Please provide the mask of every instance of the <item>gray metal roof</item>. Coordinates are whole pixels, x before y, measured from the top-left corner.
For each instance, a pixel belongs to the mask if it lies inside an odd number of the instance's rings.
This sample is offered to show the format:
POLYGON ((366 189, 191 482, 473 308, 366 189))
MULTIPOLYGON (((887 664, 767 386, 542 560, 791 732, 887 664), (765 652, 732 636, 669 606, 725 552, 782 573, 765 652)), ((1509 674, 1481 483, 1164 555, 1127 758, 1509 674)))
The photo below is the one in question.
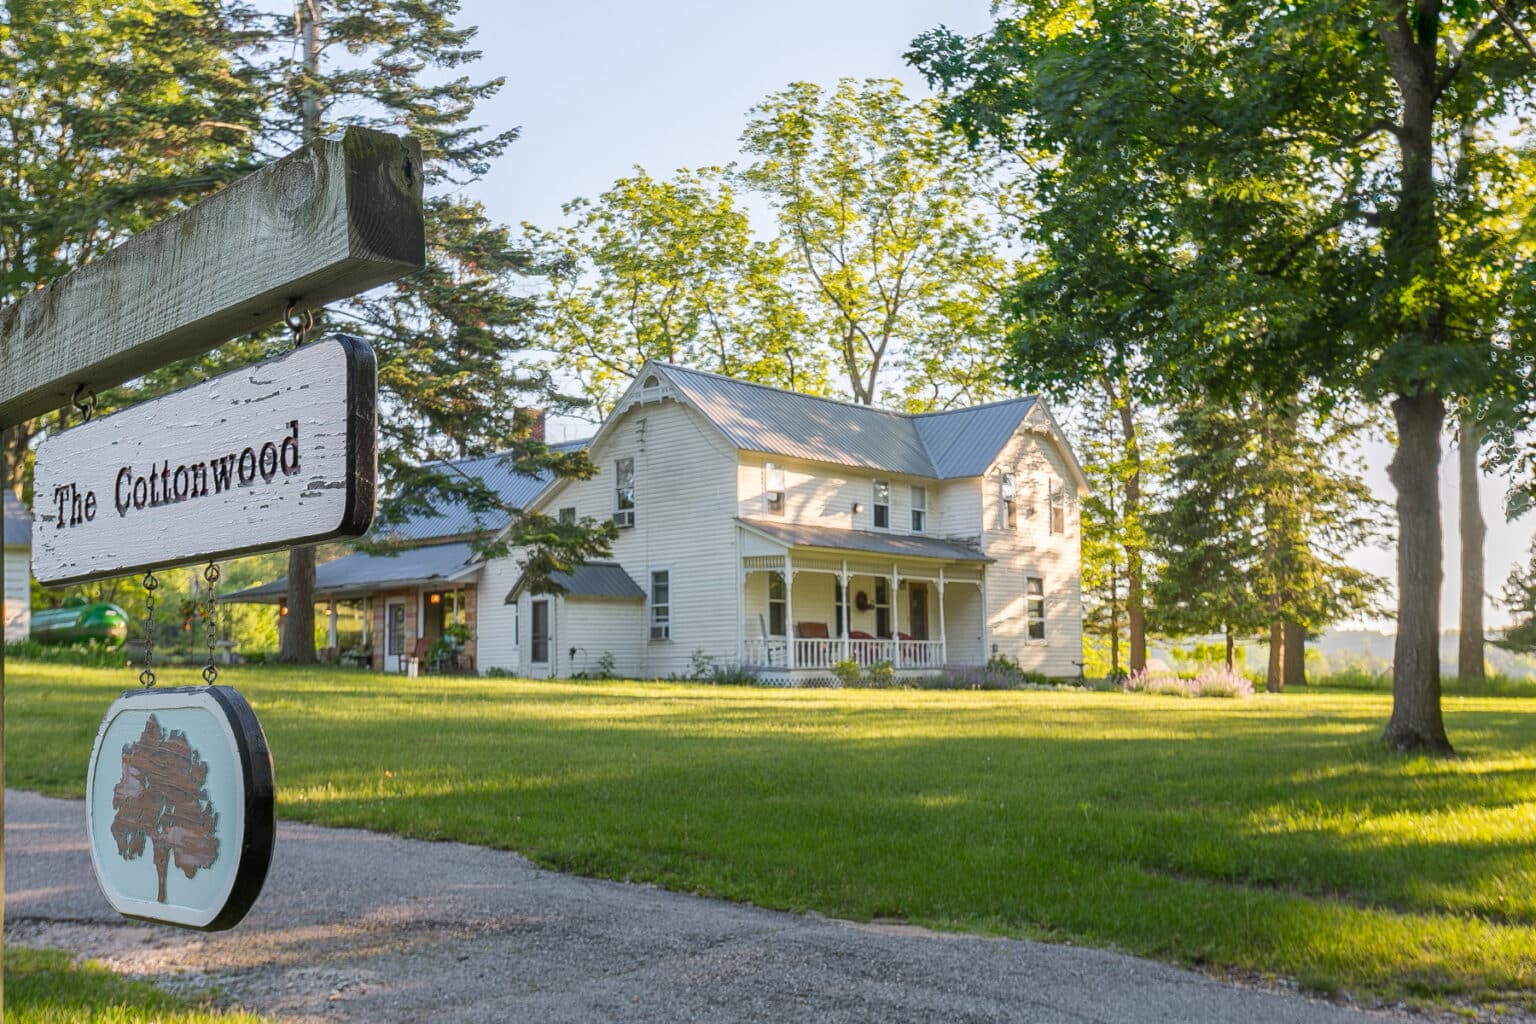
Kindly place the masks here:
MULTIPOLYGON (((436 538, 459 537, 500 530, 510 521, 510 515, 499 509, 476 513, 463 504, 456 502, 391 528, 386 535, 391 539, 406 542, 421 542, 436 538)), ((524 508, 553 481, 553 475, 548 473, 530 476, 514 471, 505 459, 506 452, 487 456, 457 460, 440 464, 461 472, 469 477, 482 479, 498 496, 503 503, 515 508, 524 508)), ((551 444, 551 448, 565 453, 586 447, 587 439, 551 444)))
MULTIPOLYGON (((318 598, 360 597, 390 586, 423 586, 446 581, 470 569, 472 552, 470 543, 461 542, 408 549, 395 554, 382 555, 357 552, 317 566, 315 593, 318 598)), ((286 597, 287 583, 285 577, 276 581, 221 597, 222 601, 238 603, 276 603, 286 597)))
POLYGON ((974 562, 991 562, 995 560, 964 544, 937 538, 805 525, 738 517, 737 521, 743 526, 789 547, 811 547, 887 555, 897 557, 915 557, 974 562))
POLYGON ((943 413, 913 415, 802 394, 672 365, 653 363, 649 368, 659 372, 740 449, 931 478, 981 476, 1035 402, 1033 396, 943 413))
POLYGON ((0 487, 0 492, 3 492, 3 547, 31 548, 32 517, 25 506, 9 488, 0 487))
MULTIPOLYGON (((643 600, 646 594, 633 580, 622 567, 615 563, 585 563, 575 567, 572 573, 552 573, 550 579, 565 588, 564 597, 618 600, 643 600)), ((525 588, 527 577, 522 576, 507 595, 506 603, 514 603, 525 588)))

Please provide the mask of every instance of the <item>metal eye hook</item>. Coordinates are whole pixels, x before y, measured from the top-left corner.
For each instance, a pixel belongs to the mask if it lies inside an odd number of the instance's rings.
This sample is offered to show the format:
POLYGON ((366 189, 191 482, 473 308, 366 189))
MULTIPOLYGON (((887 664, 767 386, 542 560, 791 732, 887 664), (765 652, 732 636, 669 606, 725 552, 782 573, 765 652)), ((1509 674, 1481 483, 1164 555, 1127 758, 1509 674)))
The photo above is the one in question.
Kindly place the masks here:
POLYGON ((293 347, 298 348, 303 342, 308 333, 313 330, 315 320, 313 310, 308 308, 298 311, 296 304, 298 299, 290 299, 287 304, 284 316, 284 322, 290 331, 293 347))
POLYGON ((90 422, 94 415, 97 401, 97 396, 94 390, 89 388, 84 382, 76 383, 71 399, 71 404, 82 417, 82 422, 90 422))

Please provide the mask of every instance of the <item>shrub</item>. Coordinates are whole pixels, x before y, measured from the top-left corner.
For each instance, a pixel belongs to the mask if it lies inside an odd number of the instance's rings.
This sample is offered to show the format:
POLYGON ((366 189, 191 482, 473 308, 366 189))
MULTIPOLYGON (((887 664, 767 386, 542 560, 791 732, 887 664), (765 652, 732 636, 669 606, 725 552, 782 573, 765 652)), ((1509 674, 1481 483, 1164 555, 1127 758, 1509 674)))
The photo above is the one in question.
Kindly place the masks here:
POLYGON ((1252 696, 1254 690, 1252 680, 1242 673, 1230 671, 1223 666, 1206 667, 1190 684, 1194 696, 1228 698, 1252 696))
POLYGON ((863 680, 864 684, 872 688, 892 688, 895 684, 896 678, 894 666, 890 661, 881 661, 870 666, 866 675, 863 680))
POLYGON ((1143 690, 1148 694, 1168 696, 1189 697, 1197 695, 1185 680, 1174 674, 1168 673, 1161 673, 1148 677, 1143 690))
POLYGON ((56 664, 111 668, 122 667, 127 664, 127 653, 123 646, 109 648, 98 642, 85 641, 67 645, 45 644, 30 640, 25 640, 5 644, 5 660, 26 660, 56 664))
POLYGON ((841 685, 845 687, 853 687, 859 685, 861 673, 860 667, 856 661, 850 659, 836 662, 831 667, 831 672, 841 685))
POLYGON ((599 679, 613 679, 616 674, 616 659, 613 653, 605 650, 596 660, 595 671, 599 679))

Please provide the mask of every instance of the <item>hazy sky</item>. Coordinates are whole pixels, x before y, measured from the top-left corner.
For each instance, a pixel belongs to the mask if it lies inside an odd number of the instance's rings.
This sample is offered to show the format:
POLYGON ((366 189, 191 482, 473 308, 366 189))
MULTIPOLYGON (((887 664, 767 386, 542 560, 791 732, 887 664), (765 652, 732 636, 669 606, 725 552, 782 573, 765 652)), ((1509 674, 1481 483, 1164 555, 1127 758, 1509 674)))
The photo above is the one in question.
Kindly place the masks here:
MULTIPOLYGON (((500 95, 480 108, 481 119, 497 130, 520 125, 523 134, 485 181, 470 190, 498 221, 552 226, 560 220, 560 204, 576 196, 594 196, 638 164, 660 177, 680 167, 727 163, 738 158, 738 138, 748 110, 766 95, 800 79, 827 84, 840 77, 902 77, 916 93, 925 87, 901 58, 914 36, 941 23, 968 34, 982 30, 990 21, 988 0, 782 0, 771 5, 695 0, 653 0, 647 3, 508 4, 503 0, 467 0, 460 21, 480 26, 481 76, 503 75, 508 82, 500 95)), ((1501 483, 1486 481, 1483 504, 1490 531, 1487 546, 1487 587, 1497 594, 1512 564, 1524 559, 1532 534, 1531 522, 1503 523, 1501 483)), ((1442 476, 1447 556, 1442 621, 1454 626, 1458 592, 1454 452, 1448 450, 1442 476)), ((1384 470, 1391 450, 1382 442, 1366 447, 1370 481, 1384 499, 1392 496, 1384 470)), ((1359 552, 1359 563, 1392 579, 1394 559, 1390 550, 1359 552)), ((1501 610, 1487 609, 1490 623, 1505 621, 1501 610)))

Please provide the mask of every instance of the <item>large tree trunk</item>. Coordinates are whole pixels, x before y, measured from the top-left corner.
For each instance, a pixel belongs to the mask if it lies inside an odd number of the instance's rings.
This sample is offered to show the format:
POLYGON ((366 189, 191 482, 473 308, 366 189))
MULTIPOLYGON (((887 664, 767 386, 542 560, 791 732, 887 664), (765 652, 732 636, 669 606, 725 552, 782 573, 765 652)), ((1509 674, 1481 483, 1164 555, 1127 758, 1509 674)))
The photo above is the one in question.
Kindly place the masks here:
POLYGON ((1397 544, 1398 582, 1397 630, 1394 655, 1393 710, 1384 734, 1385 743, 1397 751, 1453 752, 1442 722, 1438 643, 1442 558, 1441 523, 1438 489, 1441 432, 1445 413, 1440 394, 1428 389, 1416 395, 1396 397, 1392 405, 1398 432, 1398 445, 1388 472, 1397 493, 1396 505, 1399 527, 1397 544))
POLYGON ((0 472, 4 476, 0 480, 0 487, 8 488, 19 498, 22 494, 26 453, 31 437, 31 421, 0 429, 0 468, 0 472))
POLYGON ((1284 625, 1284 637, 1285 655, 1283 684, 1288 687, 1303 687, 1307 685, 1305 666, 1305 644, 1306 632, 1299 624, 1287 621, 1284 625))
POLYGON ((1282 692, 1286 681, 1288 649, 1285 640, 1285 627, 1283 621, 1277 619, 1270 624, 1269 654, 1265 688, 1269 692, 1282 692))
POLYGON ((280 627, 278 661, 287 664, 314 664, 318 661, 314 639, 315 617, 315 547, 299 547, 290 549, 287 582, 287 614, 282 617, 280 627))
POLYGON ((1485 679, 1483 606, 1485 585, 1484 543, 1486 530, 1480 507, 1478 461, 1481 433, 1479 425, 1463 416, 1458 431, 1460 567, 1461 573, 1459 624, 1458 675, 1463 682, 1474 681, 1481 684, 1485 679))
MULTIPOLYGON (((1126 613, 1129 638, 1129 670, 1134 673, 1146 668, 1146 633, 1143 588, 1143 559, 1139 541, 1133 540, 1126 543, 1127 573, 1126 613)), ((1113 386, 1106 381, 1106 389, 1119 412, 1124 450, 1127 460, 1136 467, 1126 480, 1125 488, 1124 521, 1128 524, 1139 524, 1141 479, 1138 431, 1128 395, 1115 400, 1113 386)))

